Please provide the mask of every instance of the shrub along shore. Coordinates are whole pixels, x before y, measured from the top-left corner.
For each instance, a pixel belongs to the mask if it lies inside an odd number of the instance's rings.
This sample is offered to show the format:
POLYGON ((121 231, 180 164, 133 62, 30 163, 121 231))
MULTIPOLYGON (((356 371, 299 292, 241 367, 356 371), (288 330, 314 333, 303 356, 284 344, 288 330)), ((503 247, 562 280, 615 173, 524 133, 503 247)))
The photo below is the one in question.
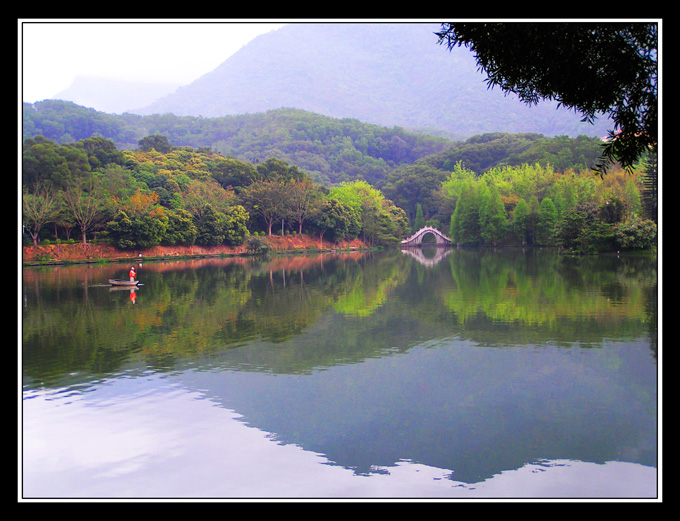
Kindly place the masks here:
MULTIPOLYGON (((233 246, 222 245, 218 246, 157 246, 145 249, 129 250, 121 250, 109 243, 92 243, 54 244, 22 247, 22 262, 24 266, 35 266, 55 264, 113 262, 125 262, 142 259, 146 261, 167 259, 226 256, 243 256, 252 254, 247 245, 233 246)), ((266 239, 273 253, 368 249, 370 247, 359 239, 334 243, 306 235, 294 236, 278 236, 272 235, 266 239)))

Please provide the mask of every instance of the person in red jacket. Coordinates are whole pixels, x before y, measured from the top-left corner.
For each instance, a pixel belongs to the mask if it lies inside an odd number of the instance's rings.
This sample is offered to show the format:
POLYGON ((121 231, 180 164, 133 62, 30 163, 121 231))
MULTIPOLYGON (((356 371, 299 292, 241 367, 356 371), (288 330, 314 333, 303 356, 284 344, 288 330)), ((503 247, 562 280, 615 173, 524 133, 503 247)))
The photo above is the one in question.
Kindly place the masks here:
POLYGON ((135 280, 136 274, 134 267, 131 267, 129 274, 130 280, 132 282, 135 280))

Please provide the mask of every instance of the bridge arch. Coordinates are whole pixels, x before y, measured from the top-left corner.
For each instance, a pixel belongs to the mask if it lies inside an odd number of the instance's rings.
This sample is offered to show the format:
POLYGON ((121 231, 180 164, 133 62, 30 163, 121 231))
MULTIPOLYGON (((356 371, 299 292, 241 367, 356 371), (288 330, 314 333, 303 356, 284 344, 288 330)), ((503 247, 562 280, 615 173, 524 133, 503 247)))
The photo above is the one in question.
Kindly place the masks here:
POLYGON ((451 244, 452 240, 437 229, 429 226, 425 226, 409 237, 401 241, 402 246, 409 247, 420 246, 424 237, 429 234, 433 235, 435 238, 435 244, 438 246, 446 246, 451 244))

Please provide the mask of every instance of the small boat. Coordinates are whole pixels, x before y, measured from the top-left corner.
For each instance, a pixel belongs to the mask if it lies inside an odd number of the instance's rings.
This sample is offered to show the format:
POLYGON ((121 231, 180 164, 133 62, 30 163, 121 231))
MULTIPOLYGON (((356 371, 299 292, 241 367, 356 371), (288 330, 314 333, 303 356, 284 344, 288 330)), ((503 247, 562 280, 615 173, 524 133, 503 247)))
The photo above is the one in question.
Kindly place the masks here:
POLYGON ((109 279, 109 284, 116 286, 136 286, 140 284, 140 282, 135 280, 135 281, 126 280, 118 279, 109 279))

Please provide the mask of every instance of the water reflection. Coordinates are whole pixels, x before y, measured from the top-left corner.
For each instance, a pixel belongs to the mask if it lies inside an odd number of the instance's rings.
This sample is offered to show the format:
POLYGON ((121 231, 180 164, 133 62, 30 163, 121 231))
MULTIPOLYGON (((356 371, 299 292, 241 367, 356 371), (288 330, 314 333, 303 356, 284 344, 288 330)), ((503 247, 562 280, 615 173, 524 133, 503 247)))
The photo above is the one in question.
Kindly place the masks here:
POLYGON ((457 481, 451 471, 410 460, 399 460, 387 466, 377 466, 360 475, 335 464, 323 455, 293 444, 281 445, 268 433, 244 423, 240 414, 217 405, 197 392, 183 390, 173 380, 150 375, 131 379, 118 379, 102 383, 96 392, 77 396, 68 403, 68 415, 53 403, 54 397, 39 393, 25 403, 26 418, 24 450, 31 453, 24 466, 24 489, 32 497, 167 498, 459 498, 620 497, 653 497, 655 493, 655 469, 631 463, 609 462, 602 464, 565 460, 532 462, 517 469, 502 472, 479 483, 457 481))
POLYGON ((424 247, 404 248, 401 250, 404 254, 413 258, 421 265, 429 267, 437 265, 447 257, 453 250, 448 247, 424 247))
POLYGON ((448 250, 448 256, 429 266, 399 252, 277 257, 269 260, 221 259, 143 264, 137 274, 143 284, 136 292, 112 291, 103 283, 126 267, 111 265, 23 271, 24 473, 28 495, 83 496, 281 497, 596 496, 654 496, 656 464, 656 265, 643 258, 565 258, 550 252, 448 250))

